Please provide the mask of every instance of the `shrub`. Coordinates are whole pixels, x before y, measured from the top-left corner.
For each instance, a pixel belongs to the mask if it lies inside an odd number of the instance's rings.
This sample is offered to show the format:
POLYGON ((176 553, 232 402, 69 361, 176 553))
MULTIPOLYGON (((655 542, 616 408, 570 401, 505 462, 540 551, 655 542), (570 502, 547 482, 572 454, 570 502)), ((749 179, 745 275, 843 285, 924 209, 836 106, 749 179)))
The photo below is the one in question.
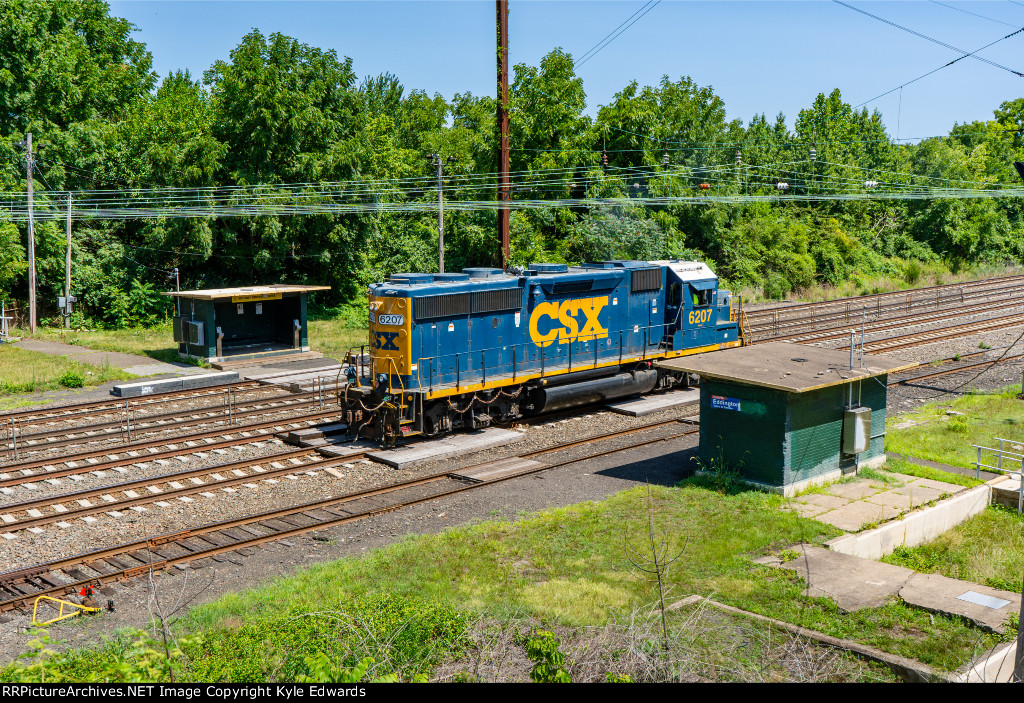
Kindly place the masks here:
POLYGON ((904 274, 904 280, 911 285, 915 284, 920 280, 922 272, 920 264, 916 261, 910 261, 906 267, 904 274))
POLYGON ((85 379, 83 374, 79 369, 72 367, 64 371, 58 380, 58 383, 65 388, 82 388, 85 384, 85 379))

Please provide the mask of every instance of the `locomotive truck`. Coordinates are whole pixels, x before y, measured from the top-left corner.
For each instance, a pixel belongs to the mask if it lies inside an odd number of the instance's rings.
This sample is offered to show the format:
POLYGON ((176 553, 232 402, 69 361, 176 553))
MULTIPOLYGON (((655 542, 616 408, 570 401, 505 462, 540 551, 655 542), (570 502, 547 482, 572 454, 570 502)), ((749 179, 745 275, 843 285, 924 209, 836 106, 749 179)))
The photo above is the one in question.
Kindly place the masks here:
POLYGON ((387 444, 412 435, 435 437, 462 428, 474 429, 527 416, 668 388, 688 382, 685 376, 654 367, 653 361, 742 345, 741 313, 730 292, 718 288, 718 278, 703 262, 677 261, 608 261, 581 265, 533 264, 521 271, 481 268, 464 269, 461 273, 402 273, 369 287, 369 344, 346 355, 345 385, 338 394, 350 432, 387 444))

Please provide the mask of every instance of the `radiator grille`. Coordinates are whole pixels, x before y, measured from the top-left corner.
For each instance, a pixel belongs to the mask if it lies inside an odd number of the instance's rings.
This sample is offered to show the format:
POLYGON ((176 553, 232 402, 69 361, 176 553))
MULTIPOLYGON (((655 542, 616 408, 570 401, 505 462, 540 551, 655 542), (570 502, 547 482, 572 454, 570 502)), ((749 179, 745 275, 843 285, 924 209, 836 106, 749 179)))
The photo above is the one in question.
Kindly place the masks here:
POLYGON ((552 294, 556 295, 563 294, 570 294, 588 292, 593 288, 593 279, 589 280, 583 280, 555 282, 552 287, 552 294))
POLYGON ((651 268, 647 269, 635 270, 631 272, 631 292, 655 291, 662 288, 662 268, 651 268))
POLYGON ((415 298, 414 309, 414 320, 420 320, 465 315, 469 313, 470 307, 470 293, 461 293, 419 297, 415 298))
POLYGON ((509 310, 519 310, 522 306, 522 291, 518 288, 479 291, 472 293, 472 303, 471 308, 473 313, 485 313, 509 310))

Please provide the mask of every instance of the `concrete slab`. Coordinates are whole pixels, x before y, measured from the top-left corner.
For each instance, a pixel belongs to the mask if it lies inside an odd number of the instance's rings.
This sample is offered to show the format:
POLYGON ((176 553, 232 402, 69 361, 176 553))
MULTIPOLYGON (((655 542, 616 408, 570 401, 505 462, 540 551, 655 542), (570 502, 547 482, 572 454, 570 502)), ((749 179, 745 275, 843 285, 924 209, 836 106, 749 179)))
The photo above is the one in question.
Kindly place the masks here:
POLYGON ((866 502, 891 508, 899 512, 910 510, 912 506, 912 501, 909 495, 898 493, 894 491, 885 491, 869 497, 864 500, 866 502))
POLYGON ((496 428, 486 429, 469 432, 438 440, 428 441, 367 453, 368 457, 398 469, 407 468, 419 463, 441 459, 446 457, 474 452, 523 440, 522 433, 496 428))
POLYGON ((954 484, 923 478, 918 478, 913 481, 915 485, 931 488, 947 493, 953 494, 965 490, 965 487, 954 484))
POLYGON ((699 403, 700 397, 699 388, 675 390, 660 394, 644 397, 632 398, 607 404, 606 407, 617 413, 636 417, 648 415, 665 409, 688 404, 699 403))
POLYGON ((940 498, 946 492, 914 483, 910 483, 903 487, 891 491, 892 494, 900 494, 908 496, 912 501, 913 506, 916 507, 940 498))
POLYGON ((852 502, 848 499, 831 495, 814 493, 796 497, 793 500, 804 504, 817 506, 828 510, 832 510, 844 506, 852 502))
POLYGON ((898 515, 899 511, 892 508, 862 501, 856 501, 817 516, 816 520, 832 525, 848 532, 855 532, 861 530, 865 525, 884 521, 898 515))
POLYGON ((851 500, 859 500, 877 494, 881 490, 871 486, 868 482, 860 481, 853 481, 855 482, 834 484, 826 487, 825 490, 831 495, 851 500))
POLYGON ((780 566, 798 573, 805 579, 812 595, 824 594, 836 601, 840 610, 848 612, 866 608, 881 607, 897 595, 915 572, 907 568, 859 558, 810 545, 797 545, 791 548, 801 553, 799 557, 780 566))
POLYGON ((330 444, 326 446, 317 447, 317 451, 323 456, 330 458, 344 457, 363 453, 372 450, 379 449, 376 444, 362 440, 340 444, 330 444))
POLYGON ((115 385, 111 390, 111 395, 128 398, 179 390, 212 386, 235 382, 239 380, 238 374, 234 372, 211 373, 207 372, 202 375, 194 375, 187 378, 182 377, 115 385))
POLYGON ((833 550, 870 559, 878 559, 900 546, 914 547, 931 540, 972 516, 985 510, 989 504, 990 486, 982 485, 961 492, 934 505, 911 513, 898 520, 858 534, 843 535, 826 543, 833 550))
POLYGON ((795 512, 802 517, 812 518, 825 512, 832 509, 816 505, 796 502, 783 506, 783 510, 795 512))
MULTIPOLYGON (((908 604, 954 617, 964 617, 978 626, 993 632, 1001 633, 1011 615, 1020 611, 1021 595, 935 574, 913 574, 899 592, 900 597, 908 604), (1006 604, 997 608, 989 607, 960 597, 965 596, 971 599, 971 593, 995 599, 1006 604)), ((972 598, 979 601, 984 599, 972 598)))
POLYGON ((476 482, 481 482, 509 477, 533 471, 547 465, 546 463, 514 457, 504 459, 472 467, 468 467, 451 473, 450 476, 476 482))

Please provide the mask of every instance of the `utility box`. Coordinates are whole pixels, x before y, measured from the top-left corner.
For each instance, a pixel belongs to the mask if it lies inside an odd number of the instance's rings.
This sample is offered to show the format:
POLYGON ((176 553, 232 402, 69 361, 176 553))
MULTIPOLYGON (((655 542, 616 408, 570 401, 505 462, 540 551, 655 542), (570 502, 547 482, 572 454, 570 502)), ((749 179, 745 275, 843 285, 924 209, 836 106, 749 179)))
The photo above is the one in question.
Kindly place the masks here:
POLYGON ((216 365, 231 361, 251 360, 309 352, 307 313, 307 295, 309 291, 329 290, 329 286, 299 286, 279 284, 275 285, 173 292, 163 294, 176 298, 176 313, 172 322, 172 332, 181 358, 199 358, 216 365))
POLYGON ((850 455, 860 454, 869 450, 871 437, 871 409, 862 407, 845 410, 843 417, 843 453, 850 455))
POLYGON ((790 496, 808 487, 833 480, 866 466, 879 465, 885 461, 884 438, 888 374, 918 365, 890 357, 866 355, 863 367, 849 364, 849 353, 797 344, 775 342, 717 351, 658 362, 663 369, 700 374, 700 449, 694 468, 699 471, 713 471, 723 468, 736 471, 747 483, 790 496))

